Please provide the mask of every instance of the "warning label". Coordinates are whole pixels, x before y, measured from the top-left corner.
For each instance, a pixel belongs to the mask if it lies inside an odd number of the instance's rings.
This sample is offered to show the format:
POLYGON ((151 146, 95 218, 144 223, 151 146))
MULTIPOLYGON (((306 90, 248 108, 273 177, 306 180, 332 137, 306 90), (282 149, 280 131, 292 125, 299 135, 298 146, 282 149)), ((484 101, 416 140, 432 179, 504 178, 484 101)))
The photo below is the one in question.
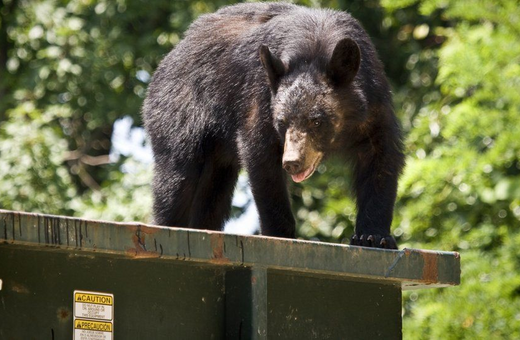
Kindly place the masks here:
POLYGON ((76 291, 74 293, 74 340, 113 340, 114 298, 113 294, 85 291, 76 291))
POLYGON ((113 307, 114 299, 112 294, 78 291, 74 291, 74 316, 77 318, 85 318, 97 320, 104 320, 109 321, 113 320, 113 307))

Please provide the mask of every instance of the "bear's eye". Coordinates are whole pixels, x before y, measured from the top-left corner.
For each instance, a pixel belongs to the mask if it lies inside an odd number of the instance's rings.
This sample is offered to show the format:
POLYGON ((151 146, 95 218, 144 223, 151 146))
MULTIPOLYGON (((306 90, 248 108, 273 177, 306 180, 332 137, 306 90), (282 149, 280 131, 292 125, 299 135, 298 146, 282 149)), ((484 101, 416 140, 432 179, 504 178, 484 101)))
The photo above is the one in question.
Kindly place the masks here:
POLYGON ((277 119, 277 123, 280 128, 282 128, 286 126, 286 123, 285 119, 277 119))
POLYGON ((312 122, 312 126, 315 127, 319 127, 321 125, 321 121, 318 119, 313 119, 312 122))

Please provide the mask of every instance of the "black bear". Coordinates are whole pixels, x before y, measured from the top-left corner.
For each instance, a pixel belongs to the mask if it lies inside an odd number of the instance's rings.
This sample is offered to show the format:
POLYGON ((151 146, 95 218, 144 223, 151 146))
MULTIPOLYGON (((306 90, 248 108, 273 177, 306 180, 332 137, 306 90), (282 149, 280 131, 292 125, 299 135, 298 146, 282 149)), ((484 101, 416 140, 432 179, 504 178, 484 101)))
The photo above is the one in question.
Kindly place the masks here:
POLYGON ((358 22, 345 12, 311 9, 285 3, 251 3, 225 7, 215 13, 201 16, 188 29, 183 40, 163 59, 153 76, 143 108, 143 119, 152 144, 155 160, 155 172, 153 184, 154 205, 153 209, 154 223, 161 225, 221 230, 230 213, 231 201, 239 170, 244 167, 247 171, 260 218, 262 235, 294 238, 295 234, 295 221, 292 214, 286 184, 286 173, 297 183, 311 176, 323 159, 332 153, 345 157, 352 165, 358 211, 355 232, 350 244, 386 248, 398 248, 390 233, 398 177, 404 164, 400 129, 393 111, 391 93, 381 64, 369 37, 358 22))

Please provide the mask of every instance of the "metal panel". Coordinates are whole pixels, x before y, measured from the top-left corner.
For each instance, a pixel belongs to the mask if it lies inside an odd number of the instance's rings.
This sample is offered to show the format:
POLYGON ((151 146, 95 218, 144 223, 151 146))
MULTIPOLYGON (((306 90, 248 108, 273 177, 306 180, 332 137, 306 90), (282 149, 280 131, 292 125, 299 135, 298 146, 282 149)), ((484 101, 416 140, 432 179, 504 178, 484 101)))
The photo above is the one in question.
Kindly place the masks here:
POLYGON ((114 332, 115 339, 223 339, 225 310, 224 299, 224 273, 221 269, 193 263, 157 261, 137 261, 126 258, 98 254, 93 256, 76 252, 46 251, 8 246, 0 244, 0 278, 4 282, 0 294, 0 339, 72 339, 73 290, 97 291, 114 294, 114 307, 115 311, 114 332))
POLYGON ((398 284, 384 285, 374 283, 350 281, 308 276, 304 277, 297 276, 282 272, 269 274, 268 285, 268 311, 269 339, 398 339, 402 337, 401 326, 401 291, 398 284))

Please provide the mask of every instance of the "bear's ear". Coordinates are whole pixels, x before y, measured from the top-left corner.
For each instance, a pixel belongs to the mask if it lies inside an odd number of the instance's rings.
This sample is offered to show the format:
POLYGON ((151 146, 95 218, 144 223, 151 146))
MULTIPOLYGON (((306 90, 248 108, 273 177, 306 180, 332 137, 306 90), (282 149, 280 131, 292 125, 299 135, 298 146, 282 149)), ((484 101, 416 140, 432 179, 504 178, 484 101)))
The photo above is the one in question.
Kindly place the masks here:
POLYGON ((340 86, 348 85, 353 80, 357 73, 360 65, 361 56, 358 44, 350 38, 346 38, 339 41, 336 45, 333 51, 332 56, 327 66, 327 76, 335 85, 340 86))
POLYGON ((266 45, 261 45, 259 49, 259 53, 262 64, 267 73, 269 80, 270 85, 273 92, 277 91, 280 81, 281 77, 285 74, 286 70, 284 65, 280 58, 271 53, 270 49, 266 45))

